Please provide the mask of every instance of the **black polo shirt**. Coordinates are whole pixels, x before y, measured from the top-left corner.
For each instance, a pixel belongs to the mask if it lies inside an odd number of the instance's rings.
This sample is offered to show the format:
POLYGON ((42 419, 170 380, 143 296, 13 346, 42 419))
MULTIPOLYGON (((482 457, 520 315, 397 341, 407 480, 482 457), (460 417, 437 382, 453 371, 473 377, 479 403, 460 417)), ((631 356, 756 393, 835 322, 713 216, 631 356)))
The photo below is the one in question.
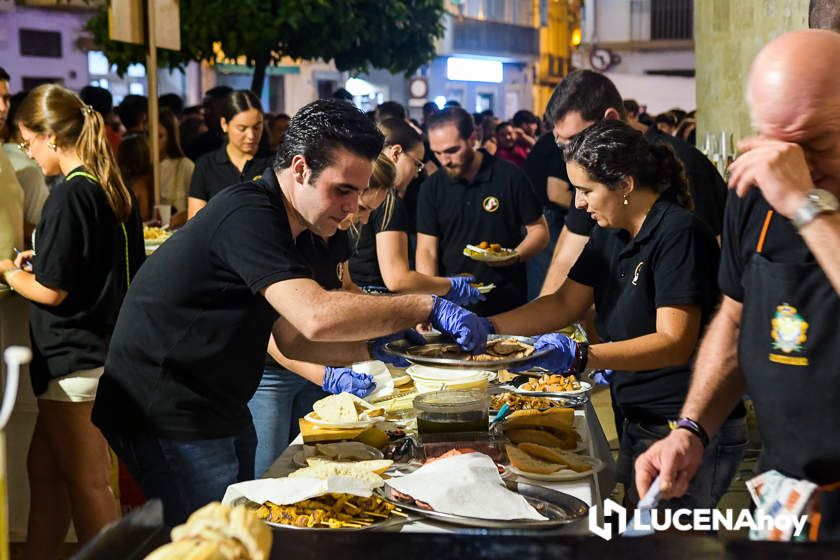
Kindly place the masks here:
MULTIPOLYGON (((133 209, 124 226, 118 222, 102 187, 96 182, 80 174, 68 180, 62 180, 54 186, 44 205, 41 219, 34 234, 33 271, 38 282, 48 288, 66 290, 67 296, 59 305, 53 306, 30 302, 30 330, 32 341, 33 358, 30 370, 33 389, 37 396, 45 391, 50 380, 81 370, 101 367, 105 362, 109 341, 127 286, 128 274, 133 278, 145 257, 141 221, 136 200, 132 195, 133 209)), ((67 175, 86 171, 81 166, 67 175)))
POLYGON ((544 207, 553 209, 560 220, 566 215, 568 209, 557 205, 550 201, 548 197, 547 186, 549 177, 554 177, 570 184, 562 151, 556 144, 553 134, 549 132, 541 136, 534 145, 529 153, 524 165, 523 169, 528 176, 535 193, 544 207))
POLYGON ((312 277, 311 269, 294 244, 281 192, 274 173, 269 171, 260 180, 232 186, 212 199, 205 209, 172 236, 147 261, 131 285, 118 318, 93 411, 93 421, 105 433, 145 432, 174 439, 197 439, 238 435, 251 419, 246 405, 259 384, 268 338, 277 314, 259 291, 282 280, 312 277))
MULTIPOLYGON (((295 240, 295 244, 305 261, 310 267, 314 280, 326 290, 335 290, 343 288, 343 269, 341 265, 349 259, 352 252, 350 237, 347 232, 340 230, 326 241, 309 230, 304 230, 295 240)), ((265 369, 284 369, 270 354, 266 354, 265 361, 265 369)))
POLYGON ((498 243, 507 248, 515 248, 524 238, 524 226, 535 222, 542 216, 542 208, 524 172, 514 165, 484 153, 481 165, 473 181, 469 184, 449 176, 443 168, 436 171, 423 185, 418 203, 417 232, 437 237, 439 273, 446 277, 468 272, 485 284, 494 283, 497 287, 486 296, 487 300, 472 307, 474 311, 482 315, 497 314, 522 305, 528 298, 524 263, 506 267, 493 268, 464 256, 462 252, 465 246, 482 242, 498 243))
POLYGON ((404 204, 400 197, 395 195, 389 195, 393 200, 393 206, 391 216, 385 224, 386 203, 382 204, 372 212, 368 223, 359 228, 359 235, 356 241, 354 253, 351 257, 349 263, 351 275, 355 283, 361 286, 372 286, 381 287, 385 286, 380 270, 376 245, 376 234, 388 231, 409 233, 408 219, 404 204))
MULTIPOLYGON (((726 207, 722 240, 722 253, 719 278, 719 284, 723 293, 737 301, 742 302, 744 295, 742 283, 742 276, 747 263, 756 252, 759 239, 768 212, 772 209, 762 195, 759 189, 753 189, 742 199, 731 191, 726 207)), ((775 212, 771 224, 767 231, 761 255, 772 262, 791 264, 806 264, 815 262, 815 258, 791 222, 775 212)))
MULTIPOLYGON (((666 199, 660 198, 650 210, 637 236, 633 240, 625 230, 595 228, 583 252, 569 274, 569 279, 594 288, 597 330, 603 341, 623 341, 656 332, 656 312, 659 307, 683 305, 700 305, 703 325, 707 324, 718 301, 717 271, 720 254, 716 240, 707 226, 691 213, 666 199)), ((616 371, 613 381, 616 399, 628 417, 675 418, 678 414, 688 391, 691 363, 680 366, 640 372, 616 371)))
POLYGON ((237 184, 257 179, 267 167, 272 167, 273 159, 270 154, 259 153, 246 162, 241 173, 231 161, 226 150, 226 144, 219 148, 199 158, 196 164, 190 183, 189 196, 195 198, 208 201, 226 187, 237 184))
MULTIPOLYGON (((694 213, 707 224, 715 235, 720 235, 721 231, 727 194, 727 187, 725 182, 709 159, 693 146, 681 139, 667 134, 652 125, 645 134, 645 139, 652 144, 664 144, 670 146, 684 166, 695 208, 694 213)), ((585 210, 577 209, 574 205, 574 195, 566 220, 566 226, 573 233, 588 236, 596 224, 585 210)), ((667 192, 666 196, 675 201, 676 192, 667 192)))

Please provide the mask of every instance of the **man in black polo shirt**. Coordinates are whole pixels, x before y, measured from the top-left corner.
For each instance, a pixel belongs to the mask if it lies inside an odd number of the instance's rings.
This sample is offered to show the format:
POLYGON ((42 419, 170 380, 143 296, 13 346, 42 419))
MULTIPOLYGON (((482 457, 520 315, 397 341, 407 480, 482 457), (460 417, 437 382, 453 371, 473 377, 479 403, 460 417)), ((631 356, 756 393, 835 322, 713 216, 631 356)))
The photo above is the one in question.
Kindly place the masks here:
POLYGON ((698 352, 689 393, 681 413, 688 429, 674 431, 636 461, 636 483, 642 495, 658 474, 665 497, 682 495, 694 475, 706 441, 715 434, 733 402, 746 392, 752 398, 763 443, 758 471, 775 470, 793 479, 807 479, 820 486, 818 540, 840 541, 840 405, 840 332, 836 326, 840 312, 840 204, 840 96, 840 34, 823 30, 806 30, 784 34, 763 48, 752 65, 747 97, 757 136, 739 142, 740 157, 730 166, 733 194, 727 202, 719 283, 725 296, 698 352))
MULTIPOLYGON (((255 431, 246 405, 259 382, 270 333, 288 358, 338 365, 370 359, 387 359, 381 349, 388 336, 372 342, 352 342, 387 335, 426 321, 451 334, 469 351, 480 351, 486 341, 487 327, 476 315, 434 296, 410 295, 385 298, 325 290, 312 279, 312 268, 295 245, 295 238, 307 230, 324 238, 334 235, 340 222, 358 209, 359 195, 368 186, 374 161, 384 142, 375 125, 351 105, 335 100, 319 100, 302 108, 292 119, 274 165, 260 179, 225 188, 197 216, 158 249, 133 279, 116 323, 92 418, 148 496, 162 498, 167 522, 176 524, 207 502, 220 499, 229 484, 254 477, 255 431)), ((342 388, 356 381, 345 368, 325 376, 324 385, 342 388)))
MULTIPOLYGON (((554 125, 553 133, 558 144, 565 144, 572 137, 601 119, 618 119, 626 121, 626 112, 620 95, 614 84, 604 75, 588 70, 576 70, 565 77, 552 94, 546 110, 547 117, 554 125)), ((694 213, 710 227, 716 236, 720 236, 726 192, 726 185, 714 166, 703 154, 685 141, 663 133, 654 127, 648 127, 645 137, 649 143, 669 144, 685 167, 690 189, 695 206, 694 213)), ((565 219, 565 226, 556 245, 553 258, 541 294, 552 293, 561 285, 569 270, 580 254, 595 224, 586 212, 575 207, 573 198, 565 219)))
POLYGON ((499 313, 522 305, 527 300, 527 291, 524 262, 544 248, 548 241, 548 228, 539 203, 525 174, 517 167, 474 148, 476 138, 471 116, 459 107, 450 107, 428 117, 428 133, 431 150, 443 166, 427 180, 421 189, 417 212, 418 233, 416 263, 418 272, 434 276, 451 276, 467 273, 486 284, 494 283, 497 287, 486 296, 486 300, 473 307, 476 313, 483 315, 499 313), (490 266, 464 256, 462 252, 467 244, 477 245, 483 241, 499 244, 503 247, 515 249, 515 254, 505 261, 490 266))

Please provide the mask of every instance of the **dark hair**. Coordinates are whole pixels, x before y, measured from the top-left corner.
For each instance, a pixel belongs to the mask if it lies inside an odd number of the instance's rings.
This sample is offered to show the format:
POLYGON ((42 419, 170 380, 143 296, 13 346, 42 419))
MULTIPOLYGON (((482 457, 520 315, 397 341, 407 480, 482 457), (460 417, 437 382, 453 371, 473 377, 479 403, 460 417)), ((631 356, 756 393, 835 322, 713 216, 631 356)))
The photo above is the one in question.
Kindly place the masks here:
POLYGON ((235 91, 231 87, 224 85, 220 85, 212 88, 206 91, 204 95, 204 99, 216 99, 220 100, 223 99, 232 92, 235 91))
POLYGON ((330 98, 337 99, 343 101, 352 103, 353 99, 353 95, 349 91, 342 87, 336 90, 331 94, 330 98))
POLYGON ((672 108, 667 112, 674 115, 678 125, 687 115, 687 112, 679 108, 672 108))
POLYGON ((422 145, 422 138, 418 132, 410 125, 401 119, 392 118, 384 120, 378 124, 378 129, 384 135, 385 146, 399 145, 405 152, 419 145, 422 145))
POLYGON ((264 112, 260 101, 254 93, 249 90, 237 90, 227 94, 221 107, 220 116, 225 119, 228 123, 239 113, 252 109, 257 109, 260 113, 264 112))
POLYGON ((642 134, 625 123, 612 119, 599 121, 573 137, 564 147, 564 158, 566 162, 574 162, 582 167, 593 181, 603 184, 611 190, 617 189, 622 179, 632 176, 639 185, 649 187, 661 194, 668 190, 675 190, 678 204, 689 210, 694 209, 683 165, 677 158, 670 146, 648 143, 642 134))
POLYGON ((87 170, 97 178, 116 217, 121 223, 131 214, 132 202, 129 192, 122 180, 105 132, 105 122, 101 115, 83 102, 77 94, 61 86, 53 84, 44 84, 35 88, 22 102, 17 112, 16 121, 36 134, 49 135, 54 134, 58 147, 74 149, 87 170))
POLYGON ((424 120, 428 118, 428 116, 438 111, 437 104, 431 101, 427 101, 429 102, 424 103, 422 107, 422 111, 424 118, 424 120))
POLYGON ((456 107, 460 108, 461 107, 461 103, 456 100, 447 100, 444 105, 444 108, 456 107))
POLYGON ((127 136, 121 141, 117 151, 117 162, 123 178, 126 184, 130 186, 136 179, 152 172, 152 168, 149 143, 145 135, 136 134, 127 136))
POLYGON ((481 136, 481 142, 483 143, 491 139, 496 137, 497 128, 500 120, 494 116, 485 116, 479 128, 479 132, 481 136))
POLYGON ((452 124, 457 128, 461 138, 466 140, 473 134, 475 129, 473 120, 470 114, 460 107, 450 106, 428 116, 427 127, 429 130, 452 124))
POLYGON ((539 119, 530 111, 522 109, 516 112, 513 116, 511 120, 512 126, 521 128, 525 124, 540 124, 539 119))
POLYGON ((5 81, 10 81, 10 76, 6 70, 2 67, 0 67, 0 80, 5 81))
POLYGON ((553 124, 564 117, 570 112, 578 112, 585 121, 601 121, 607 109, 612 108, 619 113, 621 120, 626 120, 626 114, 621 96, 612 81, 602 74, 589 70, 576 70, 568 74, 553 91, 546 108, 546 119, 553 124))
POLYGON ((169 108, 163 108, 159 114, 159 123, 167 131, 167 140, 166 157, 176 159, 185 157, 184 153, 181 146, 180 139, 179 123, 177 118, 169 108))
POLYGON ((646 113, 640 113, 637 117, 638 121, 646 126, 650 127, 651 126, 656 126, 653 117, 649 113, 645 112, 646 113))
POLYGON ((129 130, 136 127, 142 123, 143 116, 148 114, 148 100, 146 96, 136 95, 130 94, 125 97, 118 107, 116 107, 116 112, 124 126, 129 130))
POLYGON ((105 118, 110 114, 113 108, 113 99, 111 94, 107 89, 96 86, 89 85, 84 87, 80 90, 79 95, 83 102, 91 106, 105 118))
POLYGON ((816 29, 825 29, 840 32, 840 4, 835 0, 810 0, 809 5, 809 16, 808 20, 809 28, 816 29))
POLYGON ((376 108, 375 114, 377 122, 380 122, 391 118, 402 119, 406 119, 406 112, 404 107, 399 103, 395 101, 385 101, 376 108))
POLYGON ((636 116, 639 114, 640 106, 636 100, 632 99, 624 99, 623 103, 625 110, 628 115, 636 116))
POLYGON ((303 155, 312 173, 311 180, 315 180, 322 170, 334 163, 334 152, 340 148, 371 161, 375 160, 383 149, 384 139, 382 133, 377 129, 375 124, 353 105, 337 99, 321 99, 305 105, 291 119, 283 140, 278 149, 273 167, 277 171, 289 168, 295 155, 303 155))
POLYGON ((673 127, 677 127, 678 121, 677 116, 671 112, 667 112, 657 115, 654 119, 654 123, 657 124, 664 123, 662 124, 667 124, 673 127))
POLYGON ((494 132, 497 137, 499 133, 502 128, 510 126, 515 126, 509 121, 502 121, 497 124, 494 129, 494 132))
POLYGON ((176 118, 180 118, 184 109, 184 102, 180 95, 173 93, 170 93, 159 96, 159 107, 169 109, 176 118))
POLYGON ((16 126, 12 126, 16 123, 16 117, 18 110, 29 93, 29 89, 24 91, 21 91, 12 95, 9 102, 9 106, 7 114, 7 122, 10 124, 12 137, 20 133, 16 126))
POLYGON ((193 105, 185 108, 182 113, 181 117, 196 116, 201 116, 202 110, 203 109, 201 105, 193 105))

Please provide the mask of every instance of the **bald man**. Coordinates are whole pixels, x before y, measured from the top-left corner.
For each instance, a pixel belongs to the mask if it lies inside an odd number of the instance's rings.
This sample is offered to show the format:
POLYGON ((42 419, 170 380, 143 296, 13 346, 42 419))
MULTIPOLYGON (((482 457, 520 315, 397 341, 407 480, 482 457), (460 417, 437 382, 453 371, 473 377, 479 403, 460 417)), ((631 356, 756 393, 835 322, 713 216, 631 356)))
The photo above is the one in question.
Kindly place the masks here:
MULTIPOLYGON (((696 360, 691 387, 677 429, 638 458, 636 465, 636 483, 641 496, 659 473, 664 497, 682 496, 700 463, 704 448, 740 397, 748 393, 754 402, 763 445, 758 471, 776 470, 789 477, 807 479, 824 486, 840 481, 840 278, 840 220, 837 197, 840 193, 840 95, 840 34, 822 30, 804 30, 783 35, 766 46, 753 62, 748 89, 748 102, 757 136, 738 143, 742 155, 731 165, 730 196, 726 209, 719 282, 724 295, 720 310, 709 326, 696 360)), ((840 540, 840 489, 821 494, 819 540, 840 540)))

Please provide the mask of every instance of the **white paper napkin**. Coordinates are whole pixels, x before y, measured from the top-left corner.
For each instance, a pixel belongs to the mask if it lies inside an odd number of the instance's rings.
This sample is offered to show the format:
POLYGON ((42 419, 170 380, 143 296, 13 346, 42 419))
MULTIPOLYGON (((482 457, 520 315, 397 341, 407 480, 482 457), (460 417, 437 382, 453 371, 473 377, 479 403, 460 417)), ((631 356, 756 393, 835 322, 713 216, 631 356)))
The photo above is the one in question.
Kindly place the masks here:
POLYGON ((263 479, 242 482, 230 485, 227 489, 221 503, 232 505, 242 497, 259 504, 269 501, 279 505, 287 505, 331 493, 345 493, 365 497, 370 497, 372 493, 368 485, 357 479, 350 477, 331 477, 327 479, 297 478, 285 478, 263 479))
POLYGON ((494 462, 489 456, 481 453, 469 453, 438 460, 422 467, 413 473, 405 476, 386 481, 391 487, 418 500, 428 503, 435 511, 484 519, 504 520, 517 519, 547 520, 539 513, 523 497, 505 487, 494 462))

